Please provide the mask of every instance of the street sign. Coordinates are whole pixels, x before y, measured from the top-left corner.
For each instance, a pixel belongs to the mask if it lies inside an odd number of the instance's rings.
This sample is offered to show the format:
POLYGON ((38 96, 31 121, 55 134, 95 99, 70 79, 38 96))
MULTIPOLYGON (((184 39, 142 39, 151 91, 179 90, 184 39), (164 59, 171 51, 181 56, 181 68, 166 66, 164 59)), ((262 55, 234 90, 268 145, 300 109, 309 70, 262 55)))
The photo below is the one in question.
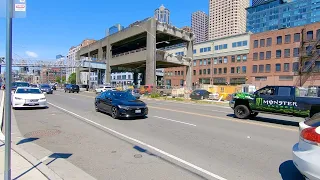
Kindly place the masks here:
MULTIPOLYGON (((27 8, 26 5, 26 0, 13 0, 13 13, 12 18, 25 18, 26 16, 26 12, 27 8)), ((7 8, 7 0, 0 0, 0 18, 2 17, 6 17, 7 8)))

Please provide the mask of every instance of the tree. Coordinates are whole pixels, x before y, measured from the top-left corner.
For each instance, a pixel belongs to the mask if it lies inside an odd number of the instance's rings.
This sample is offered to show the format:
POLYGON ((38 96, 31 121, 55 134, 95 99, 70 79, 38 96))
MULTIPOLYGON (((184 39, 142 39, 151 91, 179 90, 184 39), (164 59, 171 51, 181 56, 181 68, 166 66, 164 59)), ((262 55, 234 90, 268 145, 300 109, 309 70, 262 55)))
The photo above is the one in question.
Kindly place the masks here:
POLYGON ((60 77, 56 77, 56 81, 57 83, 61 83, 61 78, 60 77))
POLYGON ((72 73, 70 76, 69 75, 68 82, 72 84, 76 84, 76 73, 72 73))

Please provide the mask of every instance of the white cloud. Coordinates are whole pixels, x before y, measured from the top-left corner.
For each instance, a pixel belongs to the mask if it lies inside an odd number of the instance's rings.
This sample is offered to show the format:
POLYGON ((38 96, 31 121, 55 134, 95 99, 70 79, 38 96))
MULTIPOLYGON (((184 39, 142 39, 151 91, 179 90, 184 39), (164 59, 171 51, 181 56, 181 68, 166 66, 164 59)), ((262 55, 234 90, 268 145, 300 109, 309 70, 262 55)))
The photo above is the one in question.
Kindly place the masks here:
POLYGON ((36 58, 38 57, 38 54, 34 52, 30 51, 27 51, 25 52, 29 57, 36 58))

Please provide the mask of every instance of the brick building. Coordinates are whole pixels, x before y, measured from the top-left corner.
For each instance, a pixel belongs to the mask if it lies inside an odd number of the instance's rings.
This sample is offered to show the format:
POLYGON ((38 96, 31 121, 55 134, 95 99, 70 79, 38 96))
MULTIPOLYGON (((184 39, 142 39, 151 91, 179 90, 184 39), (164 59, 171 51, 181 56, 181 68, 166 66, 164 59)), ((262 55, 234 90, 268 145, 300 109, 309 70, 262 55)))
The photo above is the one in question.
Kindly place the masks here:
MULTIPOLYGON (((249 78, 248 83, 254 84, 258 87, 262 87, 268 85, 295 85, 300 86, 299 68, 308 63, 305 61, 312 60, 312 52, 306 52, 312 49, 320 38, 320 23, 309 24, 309 25, 279 30, 265 32, 251 35, 250 42, 250 52, 248 58, 249 62, 248 72, 249 78), (299 63, 302 62, 302 66, 299 63)), ((314 73, 303 86, 314 85, 320 85, 320 80, 315 79, 320 67, 320 59, 318 58, 313 69, 314 73)))

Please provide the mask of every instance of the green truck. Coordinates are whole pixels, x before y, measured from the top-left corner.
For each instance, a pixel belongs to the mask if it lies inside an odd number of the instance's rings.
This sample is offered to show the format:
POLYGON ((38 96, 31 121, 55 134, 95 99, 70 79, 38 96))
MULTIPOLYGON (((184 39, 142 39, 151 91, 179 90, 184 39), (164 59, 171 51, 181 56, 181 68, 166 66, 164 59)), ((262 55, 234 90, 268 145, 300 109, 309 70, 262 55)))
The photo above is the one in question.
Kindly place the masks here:
POLYGON ((319 87, 316 94, 313 93, 313 96, 308 96, 308 90, 306 91, 300 88, 293 86, 267 86, 263 88, 258 90, 252 94, 246 93, 236 93, 232 95, 232 99, 229 103, 230 106, 234 111, 235 116, 240 119, 244 119, 256 117, 260 113, 268 113, 291 116, 301 117, 305 117, 320 116, 320 91, 319 87))

